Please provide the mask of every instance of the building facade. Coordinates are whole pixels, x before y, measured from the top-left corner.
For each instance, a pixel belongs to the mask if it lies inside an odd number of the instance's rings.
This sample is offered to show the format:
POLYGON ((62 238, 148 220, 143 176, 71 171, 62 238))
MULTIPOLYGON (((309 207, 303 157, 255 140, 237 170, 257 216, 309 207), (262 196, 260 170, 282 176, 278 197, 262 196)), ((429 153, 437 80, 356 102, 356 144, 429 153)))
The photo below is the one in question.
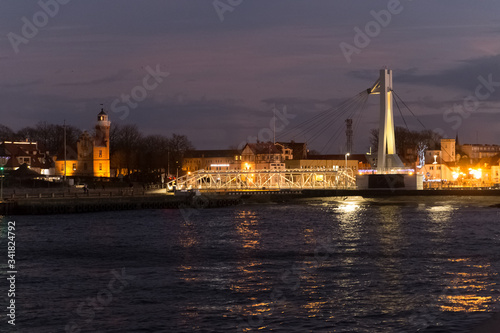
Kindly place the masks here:
POLYGON ((460 146, 461 149, 469 158, 474 159, 479 159, 488 157, 492 157, 498 154, 500 154, 500 145, 469 144, 465 144, 460 146))
POLYGON ((241 161, 241 151, 237 150, 196 150, 187 153, 183 160, 183 167, 182 169, 185 173, 199 170, 216 171, 223 171, 240 169, 241 161))
POLYGON ((277 145, 271 142, 258 142, 256 143, 247 143, 243 149, 241 155, 242 157, 241 170, 276 170, 285 169, 285 164, 284 162, 287 156, 290 157, 294 155, 290 148, 278 149, 277 145))
POLYGON ((5 166, 4 165, 5 170, 17 170, 21 165, 25 164, 32 170, 42 175, 48 176, 54 174, 54 164, 52 160, 49 156, 49 153, 40 148, 37 142, 22 141, 18 142, 9 141, 5 141, 0 144, 0 155, 9 158, 5 166))
POLYGON ((91 136, 87 131, 84 131, 78 140, 76 147, 67 146, 64 154, 64 150, 57 155, 55 159, 55 169, 56 175, 70 177, 76 176, 87 177, 110 177, 110 147, 109 138, 110 122, 106 113, 102 108, 97 117, 97 122, 95 128, 95 135, 91 136))

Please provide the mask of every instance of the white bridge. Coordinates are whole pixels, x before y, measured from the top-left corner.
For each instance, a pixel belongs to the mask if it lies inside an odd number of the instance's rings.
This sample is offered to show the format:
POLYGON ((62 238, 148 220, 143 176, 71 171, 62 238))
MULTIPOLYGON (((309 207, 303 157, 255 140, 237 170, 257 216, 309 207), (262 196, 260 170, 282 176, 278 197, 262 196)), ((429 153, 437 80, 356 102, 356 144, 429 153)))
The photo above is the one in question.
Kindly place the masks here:
POLYGON ((176 190, 193 190, 197 189, 203 191, 241 191, 295 189, 295 190, 308 189, 353 189, 356 185, 356 178, 352 169, 333 170, 331 169, 320 168, 318 169, 295 169, 273 170, 244 170, 210 171, 200 170, 181 177, 167 184, 170 190, 176 185, 176 190))

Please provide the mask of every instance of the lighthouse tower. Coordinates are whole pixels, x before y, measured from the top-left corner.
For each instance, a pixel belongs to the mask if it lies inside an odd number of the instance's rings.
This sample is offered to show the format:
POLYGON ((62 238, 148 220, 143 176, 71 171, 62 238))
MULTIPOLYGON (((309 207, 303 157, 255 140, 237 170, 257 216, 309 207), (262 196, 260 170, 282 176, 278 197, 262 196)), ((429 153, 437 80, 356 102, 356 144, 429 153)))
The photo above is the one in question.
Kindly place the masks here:
POLYGON ((95 128, 95 134, 93 150, 93 163, 94 177, 110 177, 109 140, 110 126, 110 122, 107 115, 102 107, 100 112, 97 117, 97 122, 95 128))

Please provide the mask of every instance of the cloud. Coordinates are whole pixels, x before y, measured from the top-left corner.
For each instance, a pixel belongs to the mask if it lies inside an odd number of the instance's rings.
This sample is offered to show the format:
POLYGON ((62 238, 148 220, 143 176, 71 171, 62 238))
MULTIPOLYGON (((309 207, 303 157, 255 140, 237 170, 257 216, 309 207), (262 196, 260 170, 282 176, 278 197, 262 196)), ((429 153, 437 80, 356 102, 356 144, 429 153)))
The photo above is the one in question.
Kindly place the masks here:
POLYGON ((127 76, 127 75, 133 71, 129 70, 122 70, 118 72, 118 73, 110 75, 107 76, 99 79, 95 79, 86 81, 74 82, 68 83, 70 82, 56 84, 55 86, 93 86, 101 84, 110 83, 116 83, 116 82, 124 80, 127 76))
POLYGON ((24 89, 30 87, 39 85, 43 84, 44 81, 40 79, 39 79, 37 80, 36 80, 25 82, 8 83, 4 83, 0 84, 0 89, 24 89))
POLYGON ((410 73, 406 72, 396 75, 398 82, 422 85, 428 85, 441 87, 458 88, 472 93, 478 84, 478 77, 482 76, 486 78, 491 74, 495 82, 500 82, 500 54, 480 57, 461 61, 458 66, 432 74, 418 74, 418 70, 413 70, 410 73))

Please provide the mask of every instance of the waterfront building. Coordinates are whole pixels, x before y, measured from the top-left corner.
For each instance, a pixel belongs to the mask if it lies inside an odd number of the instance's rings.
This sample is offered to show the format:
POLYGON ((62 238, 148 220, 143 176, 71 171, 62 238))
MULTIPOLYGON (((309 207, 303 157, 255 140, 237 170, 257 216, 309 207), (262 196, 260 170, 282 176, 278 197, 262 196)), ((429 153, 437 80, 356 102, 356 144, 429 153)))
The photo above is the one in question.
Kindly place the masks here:
POLYGON ((200 170, 224 171, 240 169, 241 161, 241 150, 195 150, 193 151, 187 152, 183 160, 183 170, 185 173, 200 170))
POLYGON ((274 144, 270 142, 247 143, 242 150, 228 149, 230 150, 196 150, 187 152, 183 160, 183 172, 186 173, 200 170, 213 171, 244 170, 276 170, 285 169, 285 161, 293 159, 296 157, 302 157, 307 156, 307 147, 305 143, 296 143, 292 141, 290 142, 278 142, 274 144))
POLYGON ((308 155, 307 143, 300 143, 292 141, 288 142, 276 142, 275 144, 280 151, 281 151, 283 155, 282 160, 293 159, 299 160, 300 159, 307 159, 308 155))
POLYGON ((425 163, 419 171, 419 173, 423 174, 425 182, 432 183, 436 182, 440 184, 453 181, 457 179, 454 175, 457 174, 458 167, 456 164, 456 139, 441 139, 440 149, 426 150, 424 155, 425 163))
POLYGON ((285 164, 284 162, 287 157, 293 156, 293 152, 291 152, 289 148, 279 150, 277 145, 276 145, 271 142, 259 142, 255 143, 247 143, 243 149, 241 154, 242 156, 241 170, 268 170, 275 169, 273 170, 285 169, 285 164))
POLYGON ((10 141, 5 141, 0 144, 0 155, 5 156, 9 158, 5 166, 4 165, 5 170, 17 170, 21 165, 26 164, 28 168, 42 175, 48 176, 54 174, 54 164, 47 151, 45 151, 39 146, 37 142, 31 142, 27 140, 18 142, 10 141))
POLYGON ((353 174, 355 175, 364 170, 369 170, 372 168, 365 154, 354 154, 347 156, 343 154, 336 154, 332 155, 310 155, 307 159, 287 160, 285 163, 287 169, 324 169, 343 170, 347 165, 347 169, 353 170, 353 174))
POLYGON ((456 139, 441 139, 441 148, 440 157, 442 161, 447 163, 456 161, 456 139))
POLYGON ((489 186, 500 183, 500 153, 496 145, 476 145, 466 144, 460 146, 456 144, 456 139, 441 139, 441 149, 437 150, 425 150, 425 163, 420 171, 424 176, 426 182, 431 183, 437 182, 441 185, 463 187, 470 187, 489 186))
POLYGON ((492 157, 496 155, 500 154, 500 145, 478 144, 465 144, 460 146, 461 150, 471 159, 479 159, 487 157, 492 157))
POLYGON ((59 152, 55 158, 55 171, 56 175, 70 177, 76 176, 87 177, 110 177, 110 145, 109 138, 110 122, 106 113, 101 108, 101 112, 97 115, 97 122, 95 128, 95 133, 93 137, 85 130, 78 140, 76 147, 66 146, 66 154, 63 150, 59 152))

